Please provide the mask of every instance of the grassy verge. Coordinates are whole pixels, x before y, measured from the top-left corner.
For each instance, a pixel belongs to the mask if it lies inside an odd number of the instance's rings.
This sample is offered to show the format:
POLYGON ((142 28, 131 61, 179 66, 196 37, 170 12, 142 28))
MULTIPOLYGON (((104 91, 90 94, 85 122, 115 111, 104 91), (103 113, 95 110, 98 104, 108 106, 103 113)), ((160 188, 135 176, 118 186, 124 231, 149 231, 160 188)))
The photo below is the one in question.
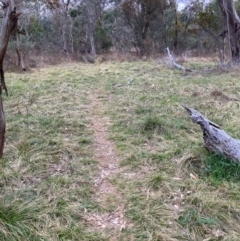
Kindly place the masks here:
MULTIPOLYGON (((167 68, 163 65, 149 62, 105 63, 93 65, 74 64, 37 70, 31 73, 20 74, 8 73, 6 77, 10 96, 4 99, 5 112, 7 121, 7 137, 4 158, 0 163, 1 172, 0 177, 1 192, 0 199, 0 240, 89 240, 109 240, 115 231, 93 230, 84 218, 84 211, 105 212, 94 196, 94 178, 98 171, 97 162, 93 157, 93 134, 89 120, 89 93, 97 89, 102 89, 101 101, 104 114, 110 117, 112 124, 110 131, 110 138, 116 145, 122 171, 112 182, 123 195, 125 203, 125 215, 130 224, 118 236, 118 240, 167 240, 240 240, 240 210, 238 206, 239 192, 239 166, 218 156, 212 155, 204 150, 202 143, 202 134, 199 126, 193 124, 181 105, 183 103, 203 113, 211 120, 222 126, 227 132, 240 139, 239 122, 239 114, 240 85, 238 79, 239 71, 225 72, 208 69, 213 63, 185 63, 197 71, 190 73, 185 73, 167 68), (131 78, 132 83, 129 87, 125 85, 131 78)), ((117 205, 116 199, 112 205, 117 205)))

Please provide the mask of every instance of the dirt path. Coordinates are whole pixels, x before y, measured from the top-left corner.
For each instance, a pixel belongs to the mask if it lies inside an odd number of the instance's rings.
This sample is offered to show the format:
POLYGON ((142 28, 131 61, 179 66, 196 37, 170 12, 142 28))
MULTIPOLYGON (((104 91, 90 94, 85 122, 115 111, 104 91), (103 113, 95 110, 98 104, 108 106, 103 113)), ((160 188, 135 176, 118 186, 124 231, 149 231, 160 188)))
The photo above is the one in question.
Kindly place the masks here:
POLYGON ((102 213, 86 213, 86 219, 89 224, 94 228, 105 230, 113 230, 115 235, 109 238, 113 241, 118 239, 118 235, 126 226, 127 222, 124 216, 124 204, 122 195, 118 189, 111 181, 120 172, 119 165, 119 160, 115 150, 115 146, 113 142, 109 140, 109 136, 108 129, 110 126, 110 121, 108 117, 104 115, 103 111, 104 111, 102 99, 100 98, 101 94, 101 91, 96 91, 91 93, 90 97, 91 103, 89 109, 89 118, 92 124, 91 129, 93 130, 94 142, 94 158, 98 161, 99 165, 99 172, 95 179, 96 197, 97 200, 104 209, 108 209, 110 204, 114 206, 114 211, 110 212, 102 213))

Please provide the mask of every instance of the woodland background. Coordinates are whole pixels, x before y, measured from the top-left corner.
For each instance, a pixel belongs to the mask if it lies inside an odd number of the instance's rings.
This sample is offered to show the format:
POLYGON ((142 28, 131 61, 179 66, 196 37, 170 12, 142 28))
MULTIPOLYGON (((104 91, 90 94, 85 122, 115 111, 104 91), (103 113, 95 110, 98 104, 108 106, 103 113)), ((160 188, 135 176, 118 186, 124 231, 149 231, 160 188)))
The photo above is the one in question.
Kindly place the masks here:
MULTIPOLYGON (((16 8, 22 12, 18 22, 18 27, 21 38, 21 46, 23 53, 26 66, 30 67, 36 67, 39 63, 55 64, 62 60, 69 59, 73 59, 78 61, 93 62, 97 54, 107 56, 110 58, 121 58, 124 56, 130 58, 136 57, 141 57, 145 58, 151 56, 156 57, 162 54, 166 54, 166 48, 169 47, 176 55, 191 56, 207 55, 212 54, 222 62, 228 53, 225 49, 228 44, 224 32, 226 29, 222 14, 217 1, 191 0, 187 1, 167 0, 127 0, 123 1, 117 0, 80 0, 42 1, 39 0, 35 1, 15 1, 16 8)), ((5 59, 6 67, 10 67, 16 64, 17 59, 15 51, 16 43, 15 37, 13 35, 8 47, 8 53, 5 59)), ((240 2, 236 0, 235 5, 237 11, 240 10, 240 2)))

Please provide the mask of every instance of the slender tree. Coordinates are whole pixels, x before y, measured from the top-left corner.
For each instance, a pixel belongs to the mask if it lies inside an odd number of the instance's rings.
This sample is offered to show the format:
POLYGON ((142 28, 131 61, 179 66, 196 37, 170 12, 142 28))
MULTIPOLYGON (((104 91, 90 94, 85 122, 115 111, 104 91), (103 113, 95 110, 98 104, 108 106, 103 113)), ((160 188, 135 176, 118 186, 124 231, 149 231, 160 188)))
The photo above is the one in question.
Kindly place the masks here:
POLYGON ((20 36, 21 32, 18 27, 17 24, 14 30, 14 34, 16 39, 16 49, 18 60, 18 66, 21 67, 22 70, 25 71, 26 71, 25 65, 24 63, 22 50, 20 36))
POLYGON ((88 26, 88 30, 87 32, 89 37, 91 48, 91 54, 94 56, 96 56, 96 51, 94 37, 95 24, 94 23, 94 6, 91 0, 85 0, 86 7, 88 15, 88 22, 89 22, 88 26))

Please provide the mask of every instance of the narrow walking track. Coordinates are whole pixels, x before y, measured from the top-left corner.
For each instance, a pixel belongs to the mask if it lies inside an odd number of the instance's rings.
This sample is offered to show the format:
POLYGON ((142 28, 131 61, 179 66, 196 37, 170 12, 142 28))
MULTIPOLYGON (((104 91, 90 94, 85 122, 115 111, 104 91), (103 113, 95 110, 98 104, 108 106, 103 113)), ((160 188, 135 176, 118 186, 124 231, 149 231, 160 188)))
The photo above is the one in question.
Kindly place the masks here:
POLYGON ((119 165, 119 160, 115 150, 115 146, 113 142, 109 140, 109 136, 108 129, 110 126, 110 121, 108 117, 104 115, 104 108, 102 99, 100 98, 102 91, 95 91, 90 94, 91 103, 89 107, 89 118, 91 122, 91 129, 93 130, 94 142, 94 152, 93 157, 98 161, 99 167, 98 165, 99 173, 95 178, 96 198, 97 202, 105 209, 108 210, 109 200, 112 200, 110 204, 115 206, 115 210, 111 212, 101 213, 90 213, 86 212, 86 220, 93 228, 97 228, 99 230, 113 230, 114 236, 110 237, 111 241, 117 240, 118 236, 122 230, 126 227, 127 222, 124 216, 124 205, 123 198, 121 193, 115 185, 110 182, 120 172, 119 165))

